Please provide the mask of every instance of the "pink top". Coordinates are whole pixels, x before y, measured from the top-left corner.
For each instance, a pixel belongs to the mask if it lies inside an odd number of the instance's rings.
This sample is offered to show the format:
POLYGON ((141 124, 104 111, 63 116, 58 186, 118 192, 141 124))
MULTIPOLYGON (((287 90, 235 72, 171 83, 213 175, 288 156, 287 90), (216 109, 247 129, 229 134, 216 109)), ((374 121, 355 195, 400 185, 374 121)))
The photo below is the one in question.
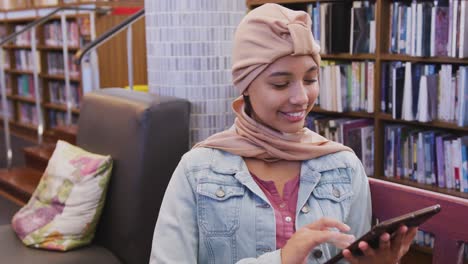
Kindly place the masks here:
POLYGON ((264 193, 274 208, 276 224, 276 248, 279 249, 283 247, 295 231, 295 218, 299 187, 299 177, 296 177, 286 182, 283 191, 283 199, 279 194, 273 181, 265 181, 252 174, 253 178, 264 193))

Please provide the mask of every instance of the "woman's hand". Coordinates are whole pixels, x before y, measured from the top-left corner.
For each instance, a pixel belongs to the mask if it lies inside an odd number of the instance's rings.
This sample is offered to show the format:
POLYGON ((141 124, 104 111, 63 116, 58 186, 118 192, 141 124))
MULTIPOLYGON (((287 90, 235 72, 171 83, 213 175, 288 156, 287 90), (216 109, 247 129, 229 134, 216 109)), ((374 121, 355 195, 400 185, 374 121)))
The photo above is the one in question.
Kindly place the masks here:
POLYGON ((345 224, 333 219, 327 218, 321 218, 321 219, 305 226, 297 230, 281 250, 281 254, 282 264, 297 264, 305 262, 311 250, 318 245, 326 242, 331 243, 340 248, 344 248, 350 245, 356 238, 352 235, 340 233, 350 231, 350 227, 345 224), (337 228, 341 232, 333 231, 329 228, 337 228))
POLYGON ((401 258, 401 257, 407 253, 417 232, 417 226, 409 229, 405 226, 403 226, 398 229, 396 236, 392 240, 388 233, 385 233, 380 236, 379 249, 372 249, 367 243, 363 241, 359 243, 359 247, 363 252, 365 256, 353 256, 351 252, 347 249, 343 250, 343 254, 346 260, 347 260, 352 264, 375 263, 390 264, 394 264, 398 262, 401 258))

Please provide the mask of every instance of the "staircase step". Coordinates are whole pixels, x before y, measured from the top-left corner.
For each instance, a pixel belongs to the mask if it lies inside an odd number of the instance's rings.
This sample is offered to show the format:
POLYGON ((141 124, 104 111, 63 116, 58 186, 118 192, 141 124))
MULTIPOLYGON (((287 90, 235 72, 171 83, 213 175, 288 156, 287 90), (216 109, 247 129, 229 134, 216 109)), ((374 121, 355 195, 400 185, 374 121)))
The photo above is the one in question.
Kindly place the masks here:
POLYGON ((25 167, 19 167, 21 168, 5 169, 0 169, 0 190, 12 196, 25 203, 28 201, 36 188, 42 176, 42 172, 31 168, 25 167))
POLYGON ((58 126, 52 129, 55 138, 58 140, 58 139, 66 141, 71 144, 76 145, 76 138, 78 127, 77 125, 71 125, 67 126, 58 126))
POLYGON ((27 147, 23 149, 25 159, 26 167, 30 167, 41 172, 45 171, 46 168, 49 160, 52 155, 55 148, 55 144, 42 144, 44 145, 39 145, 35 146, 27 147))

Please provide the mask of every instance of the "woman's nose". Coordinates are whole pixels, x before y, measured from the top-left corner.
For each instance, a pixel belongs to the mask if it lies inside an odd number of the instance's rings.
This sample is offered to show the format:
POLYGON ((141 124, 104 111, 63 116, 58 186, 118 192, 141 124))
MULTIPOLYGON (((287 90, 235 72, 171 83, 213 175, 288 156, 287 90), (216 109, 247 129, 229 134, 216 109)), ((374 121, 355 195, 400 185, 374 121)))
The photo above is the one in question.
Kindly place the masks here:
POLYGON ((300 105, 308 104, 309 99, 308 96, 307 88, 301 83, 300 83, 291 88, 290 98, 290 102, 293 104, 300 105))

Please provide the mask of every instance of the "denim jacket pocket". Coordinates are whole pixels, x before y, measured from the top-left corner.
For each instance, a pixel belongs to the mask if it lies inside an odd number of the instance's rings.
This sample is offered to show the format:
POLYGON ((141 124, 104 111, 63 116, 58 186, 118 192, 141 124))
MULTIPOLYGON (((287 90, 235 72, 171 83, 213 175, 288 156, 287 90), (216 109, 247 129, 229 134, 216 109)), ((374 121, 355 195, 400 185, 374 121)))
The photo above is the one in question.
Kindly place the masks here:
POLYGON ((230 236, 239 228, 239 217, 241 202, 245 191, 243 186, 226 185, 225 183, 213 182, 204 182, 198 184, 197 189, 198 209, 198 220, 202 230, 208 236, 230 236))
POLYGON ((342 202, 342 201, 351 197, 353 193, 351 189, 351 184, 346 184, 349 186, 347 186, 343 184, 339 184, 327 183, 316 187, 313 192, 314 196, 318 199, 327 199, 337 203, 342 202))
POLYGON ((352 186, 347 169, 338 169, 329 171, 322 172, 322 178, 313 191, 313 195, 317 200, 324 214, 324 215, 338 219, 345 220, 348 214, 353 194, 352 186))

